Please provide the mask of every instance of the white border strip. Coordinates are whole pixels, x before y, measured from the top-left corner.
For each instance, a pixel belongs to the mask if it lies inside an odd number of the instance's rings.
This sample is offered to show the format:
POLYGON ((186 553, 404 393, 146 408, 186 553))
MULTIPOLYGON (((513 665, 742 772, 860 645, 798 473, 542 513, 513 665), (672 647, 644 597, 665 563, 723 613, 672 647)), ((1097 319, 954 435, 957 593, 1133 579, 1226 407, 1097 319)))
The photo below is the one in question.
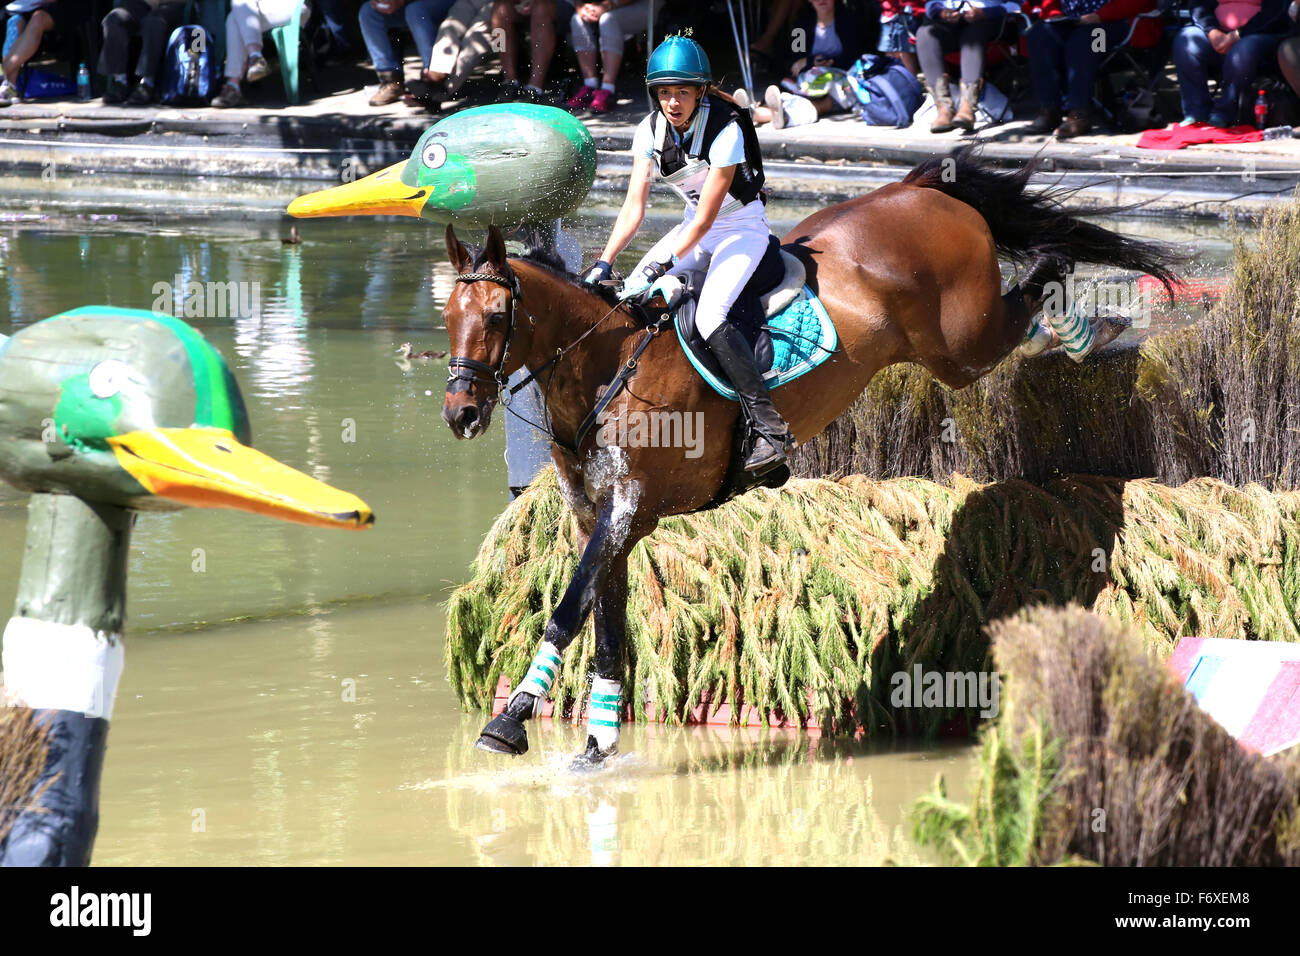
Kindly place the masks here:
POLYGON ((124 643, 121 635, 92 631, 89 627, 59 624, 32 618, 16 617, 10 619, 5 629, 0 664, 3 668, 7 705, 37 709, 55 709, 82 713, 89 717, 111 719, 114 701, 124 664, 124 643))

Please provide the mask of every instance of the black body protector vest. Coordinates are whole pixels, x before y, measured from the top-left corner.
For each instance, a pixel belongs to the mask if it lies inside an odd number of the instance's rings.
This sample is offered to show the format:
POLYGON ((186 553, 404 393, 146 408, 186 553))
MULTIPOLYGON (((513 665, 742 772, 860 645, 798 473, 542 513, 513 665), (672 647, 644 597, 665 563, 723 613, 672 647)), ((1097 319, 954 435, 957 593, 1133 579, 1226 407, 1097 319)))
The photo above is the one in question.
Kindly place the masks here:
POLYGON ((671 125, 658 109, 651 114, 650 121, 654 147, 654 165, 659 177, 676 191, 689 207, 696 207, 710 168, 707 159, 709 149, 720 132, 733 120, 739 125, 744 145, 745 160, 737 165, 734 178, 728 192, 731 198, 724 202, 717 215, 725 215, 758 198, 766 202, 761 154, 755 131, 748 113, 713 95, 706 95, 697 108, 697 116, 688 129, 689 140, 679 143, 669 131, 671 125))

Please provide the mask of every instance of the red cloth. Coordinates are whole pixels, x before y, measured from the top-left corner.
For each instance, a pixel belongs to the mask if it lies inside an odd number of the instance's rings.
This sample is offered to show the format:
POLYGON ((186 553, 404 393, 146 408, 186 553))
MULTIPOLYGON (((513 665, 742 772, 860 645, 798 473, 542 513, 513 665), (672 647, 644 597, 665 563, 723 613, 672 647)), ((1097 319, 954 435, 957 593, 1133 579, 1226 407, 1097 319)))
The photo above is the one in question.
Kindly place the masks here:
MULTIPOLYGON (((1137 14, 1155 10, 1157 0, 1112 0, 1095 11, 1103 23, 1119 20, 1130 20, 1137 14)), ((1152 18, 1139 21, 1132 40, 1132 46, 1136 48, 1148 48, 1156 45, 1161 38, 1163 31, 1163 18, 1152 18)), ((1044 20, 1061 16, 1061 8, 1058 0, 1044 0, 1037 15, 1044 20)), ((1087 23, 1079 25, 1086 28, 1087 23)))
POLYGON ((1221 144, 1257 142, 1263 140, 1262 132, 1247 125, 1243 125, 1226 128, 1213 127, 1200 122, 1187 126, 1175 125, 1167 129, 1147 130, 1141 136, 1137 144, 1139 148, 1170 150, 1180 149, 1190 145, 1216 143, 1221 144))

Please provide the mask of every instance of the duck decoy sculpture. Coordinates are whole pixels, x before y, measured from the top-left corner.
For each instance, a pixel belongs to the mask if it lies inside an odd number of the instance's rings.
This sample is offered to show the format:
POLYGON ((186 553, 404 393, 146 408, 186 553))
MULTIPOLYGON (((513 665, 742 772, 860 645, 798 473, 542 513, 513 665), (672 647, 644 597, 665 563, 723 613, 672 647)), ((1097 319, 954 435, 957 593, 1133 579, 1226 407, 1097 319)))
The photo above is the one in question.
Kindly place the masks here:
POLYGON ((290 203, 287 212, 297 218, 341 216, 358 214, 413 216, 443 224, 471 226, 554 220, 576 209, 587 196, 595 177, 596 153, 594 142, 583 124, 564 110, 540 105, 515 103, 467 109, 442 119, 424 133, 408 159, 359 180, 299 197, 290 203))
POLYGON ((373 513, 361 499, 311 478, 251 448, 248 416, 237 383, 220 354, 184 321, 152 312, 93 305, 56 315, 0 340, 0 479, 31 494, 25 551, 14 613, 3 633, 3 668, 8 705, 33 709, 49 729, 48 757, 34 794, 0 847, 0 865, 87 865, 98 825, 98 789, 109 722, 122 669, 127 565, 130 535, 137 511, 178 509, 186 506, 232 508, 325 528, 364 529, 373 523, 373 513))

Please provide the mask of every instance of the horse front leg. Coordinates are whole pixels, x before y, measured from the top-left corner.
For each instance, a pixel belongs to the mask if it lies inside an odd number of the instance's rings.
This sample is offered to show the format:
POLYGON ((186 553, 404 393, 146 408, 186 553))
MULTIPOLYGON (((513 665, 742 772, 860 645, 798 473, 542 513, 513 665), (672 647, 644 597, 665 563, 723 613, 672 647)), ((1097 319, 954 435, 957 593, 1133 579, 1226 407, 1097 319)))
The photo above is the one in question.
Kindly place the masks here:
POLYGON ((618 748, 624 699, 623 687, 628 581, 627 573, 628 551, 626 547, 610 563, 604 585, 596 596, 594 608, 594 623, 596 642, 595 674, 593 678, 588 707, 587 738, 584 752, 575 759, 571 769, 578 771, 593 769, 618 752, 618 748))
POLYGON ((563 653, 580 630, 605 582, 614 559, 626 553, 622 546, 625 535, 625 528, 615 528, 615 504, 612 495, 602 502, 576 572, 547 626, 543 640, 531 663, 526 676, 512 694, 503 713, 494 718, 484 727, 476 743, 477 748, 512 755, 521 755, 528 750, 527 736, 523 721, 538 714, 559 673, 563 653))

